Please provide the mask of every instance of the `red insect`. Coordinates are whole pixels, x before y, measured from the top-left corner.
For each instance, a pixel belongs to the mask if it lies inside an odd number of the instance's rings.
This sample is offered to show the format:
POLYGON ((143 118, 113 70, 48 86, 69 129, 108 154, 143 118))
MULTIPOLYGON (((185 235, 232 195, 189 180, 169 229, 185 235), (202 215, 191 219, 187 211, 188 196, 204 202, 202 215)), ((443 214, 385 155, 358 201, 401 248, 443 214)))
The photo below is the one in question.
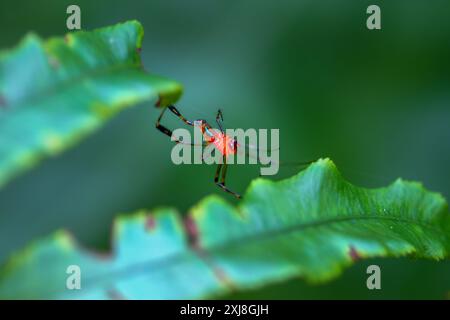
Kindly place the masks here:
MULTIPOLYGON (((236 140, 225 134, 225 133, 222 127, 223 116, 221 110, 219 109, 216 117, 216 121, 220 130, 213 129, 206 120, 201 119, 193 121, 188 120, 179 112, 175 106, 172 105, 164 108, 156 123, 156 128, 170 137, 172 137, 172 131, 160 124, 161 119, 166 109, 168 109, 178 117, 186 124, 191 126, 198 127, 202 132, 205 142, 203 146, 207 146, 213 144, 218 151, 223 155, 223 163, 218 165, 213 182, 225 191, 233 195, 239 199, 243 197, 241 195, 231 190, 225 185, 225 181, 227 170, 227 164, 226 160, 227 156, 236 154, 239 146, 236 140)), ((184 143, 178 140, 175 140, 176 143, 184 143)), ((189 144, 193 146, 196 144, 189 144)))

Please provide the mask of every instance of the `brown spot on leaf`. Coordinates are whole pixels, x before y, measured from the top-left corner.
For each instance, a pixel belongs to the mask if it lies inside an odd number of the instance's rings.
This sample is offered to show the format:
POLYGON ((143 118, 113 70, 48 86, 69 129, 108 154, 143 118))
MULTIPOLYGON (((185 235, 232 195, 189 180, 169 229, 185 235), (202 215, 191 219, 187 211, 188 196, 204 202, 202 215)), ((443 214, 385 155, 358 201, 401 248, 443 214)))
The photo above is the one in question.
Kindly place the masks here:
POLYGON ((152 215, 151 215, 147 218, 145 226, 147 230, 151 231, 155 229, 156 225, 156 221, 154 216, 152 215))
POLYGON ((360 259, 361 259, 361 257, 357 250, 352 246, 350 246, 349 249, 349 256, 351 257, 352 261, 356 261, 360 259))
POLYGON ((199 237, 197 225, 194 219, 189 215, 187 215, 184 220, 184 225, 185 229, 188 239, 189 244, 195 248, 196 249, 200 248, 199 247, 199 237))
POLYGON ((219 281, 225 285, 231 290, 233 291, 236 290, 236 286, 234 283, 226 273, 225 271, 217 266, 211 264, 212 269, 215 276, 219 281))
POLYGON ((233 282, 224 270, 219 266, 215 262, 209 254, 209 252, 200 246, 200 236, 196 222, 191 215, 187 215, 184 219, 184 225, 185 231, 188 237, 188 241, 191 247, 198 255, 208 266, 219 281, 221 283, 229 288, 233 292, 236 287, 233 282))
POLYGON ((139 55, 142 51, 142 48, 141 47, 137 47, 139 48, 136 48, 136 51, 139 55))
POLYGON ((108 261, 112 259, 113 257, 113 253, 109 251, 107 252, 93 251, 95 250, 90 249, 86 249, 86 253, 87 252, 92 256, 99 260, 104 261, 108 261))
POLYGON ((161 99, 162 101, 161 96, 159 96, 158 99, 155 104, 156 107, 160 107, 161 105, 161 99))
POLYGON ((106 290, 106 292, 107 296, 112 300, 126 300, 125 296, 117 290, 113 288, 106 290))

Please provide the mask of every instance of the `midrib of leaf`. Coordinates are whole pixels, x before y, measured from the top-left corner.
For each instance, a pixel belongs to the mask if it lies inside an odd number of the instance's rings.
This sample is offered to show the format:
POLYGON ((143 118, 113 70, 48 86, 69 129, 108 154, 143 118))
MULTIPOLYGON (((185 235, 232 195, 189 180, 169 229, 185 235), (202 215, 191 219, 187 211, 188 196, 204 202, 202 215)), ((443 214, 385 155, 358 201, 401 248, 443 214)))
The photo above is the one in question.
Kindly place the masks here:
MULTIPOLYGON (((230 248, 239 243, 258 242, 264 240, 281 236, 309 228, 318 228, 327 225, 348 222, 354 220, 379 220, 420 226, 428 229, 436 233, 449 237, 449 235, 429 224, 424 221, 397 217, 369 214, 371 215, 362 215, 341 217, 337 217, 304 223, 300 223, 289 227, 281 228, 243 237, 237 237, 227 242, 212 246, 208 248, 196 247, 189 245, 189 249, 198 256, 201 261, 210 266, 212 261, 205 262, 205 254, 207 255, 211 252, 215 252, 230 248)), ((180 254, 174 254, 158 261, 151 261, 134 264, 120 270, 95 277, 86 277, 84 283, 84 289, 92 287, 95 288, 96 284, 106 282, 101 280, 109 278, 115 279, 131 278, 138 275, 152 270, 152 268, 156 269, 177 263, 189 252, 187 251, 180 254)), ((110 282, 112 287, 114 286, 114 279, 110 282)), ((216 277, 219 282, 222 282, 222 279, 216 277)), ((108 290, 107 285, 103 289, 108 290)))
POLYGON ((259 241, 267 239, 265 238, 275 237, 309 228, 320 227, 331 224, 351 221, 352 220, 379 220, 390 221, 421 226, 429 229, 437 233, 447 236, 442 230, 436 229, 431 225, 423 221, 410 219, 379 215, 361 215, 357 216, 337 217, 334 218, 311 221, 306 223, 294 224, 294 225, 278 229, 251 235, 244 237, 238 237, 228 242, 221 244, 222 245, 211 246, 211 249, 215 249, 223 247, 229 247, 239 242, 246 241, 259 241))

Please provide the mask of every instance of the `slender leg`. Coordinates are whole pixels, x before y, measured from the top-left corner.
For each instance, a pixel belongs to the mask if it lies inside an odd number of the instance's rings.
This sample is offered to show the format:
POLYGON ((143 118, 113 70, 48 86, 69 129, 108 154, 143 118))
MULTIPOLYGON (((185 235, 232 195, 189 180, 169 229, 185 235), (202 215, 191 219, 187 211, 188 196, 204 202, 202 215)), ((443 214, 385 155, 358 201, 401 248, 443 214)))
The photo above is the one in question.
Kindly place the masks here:
POLYGON ((217 184, 219 181, 219 176, 221 171, 222 165, 223 164, 218 164, 215 174, 214 181, 217 184))
POLYGON ((170 137, 172 136, 172 131, 167 128, 164 126, 160 124, 160 122, 166 110, 164 107, 160 115, 157 120, 156 124, 156 128, 162 132, 163 133, 170 137))
POLYGON ((219 109, 216 116, 216 122, 218 125, 221 132, 224 133, 224 130, 223 130, 221 122, 223 122, 223 115, 221 109, 219 109))
POLYGON ((181 114, 175 106, 171 105, 167 107, 170 111, 180 118, 182 121, 188 125, 192 126, 194 125, 193 122, 192 122, 188 120, 182 115, 181 114))
POLYGON ((224 155, 223 161, 224 159, 224 163, 218 165, 215 176, 214 181, 217 185, 225 191, 235 196, 236 198, 241 199, 242 197, 241 195, 233 191, 226 187, 225 182, 226 175, 227 171, 227 167, 226 158, 224 155), (221 172, 222 170, 220 182, 219 181, 220 170, 221 172))
MULTIPOLYGON (((167 108, 180 118, 182 121, 189 125, 194 125, 189 121, 184 118, 174 106, 170 106, 168 107, 163 109, 160 115, 157 120, 156 124, 156 128, 167 136, 172 137, 173 132, 171 130, 160 124, 162 118, 167 108)), ((186 143, 177 139, 173 141, 176 143, 185 144, 193 146, 205 146, 204 142, 200 145, 195 144, 191 143, 186 143)))

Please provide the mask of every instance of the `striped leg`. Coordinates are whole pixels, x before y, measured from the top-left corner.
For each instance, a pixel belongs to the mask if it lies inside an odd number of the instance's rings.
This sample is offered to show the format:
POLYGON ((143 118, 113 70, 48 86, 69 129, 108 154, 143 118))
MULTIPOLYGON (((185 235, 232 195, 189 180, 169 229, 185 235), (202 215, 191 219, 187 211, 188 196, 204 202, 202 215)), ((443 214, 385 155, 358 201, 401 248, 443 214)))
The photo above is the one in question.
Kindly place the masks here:
POLYGON ((226 175, 228 166, 226 162, 226 157, 224 156, 223 160, 224 164, 219 164, 216 170, 214 181, 216 185, 223 189, 225 191, 235 196, 236 198, 241 199, 242 197, 241 195, 233 191, 226 187, 225 182, 226 175), (221 178, 219 183, 219 177, 221 171, 221 178))
MULTIPOLYGON (((171 130, 164 126, 160 124, 162 118, 166 110, 167 109, 168 109, 176 115, 185 123, 192 126, 193 124, 192 122, 184 118, 177 109, 173 106, 169 106, 169 107, 163 109, 160 115, 157 120, 156 124, 156 128, 167 136, 172 137, 173 132, 171 130)), ((189 145, 194 146, 205 146, 204 142, 200 145, 195 144, 191 143, 185 143, 175 138, 174 142, 177 143, 189 145)))
POLYGON ((162 132, 163 133, 170 137, 172 136, 172 131, 167 128, 164 126, 160 124, 160 122, 166 110, 164 107, 160 115, 157 120, 156 124, 156 128, 162 132))
POLYGON ((171 105, 167 107, 167 108, 178 117, 186 124, 192 126, 194 125, 193 122, 192 122, 188 120, 183 116, 181 114, 175 106, 171 105))

